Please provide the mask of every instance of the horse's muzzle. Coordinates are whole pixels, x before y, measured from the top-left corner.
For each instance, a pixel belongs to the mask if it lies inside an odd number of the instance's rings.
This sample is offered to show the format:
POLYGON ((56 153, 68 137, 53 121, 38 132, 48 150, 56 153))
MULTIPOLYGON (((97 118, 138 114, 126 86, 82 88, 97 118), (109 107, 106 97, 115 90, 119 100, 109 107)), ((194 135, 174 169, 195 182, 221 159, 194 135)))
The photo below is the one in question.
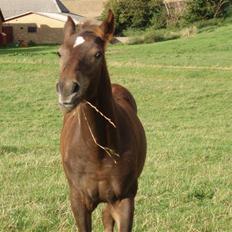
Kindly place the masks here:
POLYGON ((80 87, 79 83, 75 82, 72 82, 72 83, 68 85, 64 85, 64 83, 60 82, 59 81, 56 85, 56 89, 59 97, 59 104, 62 110, 66 111, 70 111, 79 103, 81 99, 80 94, 80 87))

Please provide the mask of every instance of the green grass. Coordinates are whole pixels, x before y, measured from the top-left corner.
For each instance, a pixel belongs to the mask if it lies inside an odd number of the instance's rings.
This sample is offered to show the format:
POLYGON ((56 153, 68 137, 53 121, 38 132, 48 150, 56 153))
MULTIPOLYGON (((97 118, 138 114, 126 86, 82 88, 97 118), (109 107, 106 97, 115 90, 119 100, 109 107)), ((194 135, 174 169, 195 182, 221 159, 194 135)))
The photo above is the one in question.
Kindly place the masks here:
POLYGON ((225 27, 232 24, 232 17, 227 17, 225 18, 215 18, 207 20, 197 21, 193 23, 189 24, 185 22, 186 23, 183 22, 178 25, 170 25, 166 28, 160 29, 155 29, 152 27, 148 28, 144 30, 137 30, 129 29, 123 32, 124 35, 129 37, 128 44, 145 44, 164 41, 173 40, 181 38, 187 38, 195 36, 197 34, 204 32, 211 32, 217 30, 218 27, 225 27))
MULTIPOLYGON (((219 28, 212 32, 205 32, 193 38, 146 45, 127 45, 113 46, 108 49, 107 58, 112 81, 120 83, 129 88, 136 98, 140 117, 145 127, 148 141, 148 153, 145 168, 140 180, 139 189, 136 200, 136 208, 134 224, 134 232, 165 232, 170 231, 187 232, 231 232, 232 224, 232 65, 232 47, 231 43, 232 25, 219 28)), ((69 205, 67 184, 61 166, 59 150, 59 135, 62 124, 62 117, 57 105, 55 86, 59 71, 54 45, 22 49, 0 49, 0 56, 0 211, 0 231, 47 232, 74 231, 74 223, 69 205)), ((98 232, 103 231, 101 223, 101 212, 99 208, 94 214, 94 231, 98 232)))

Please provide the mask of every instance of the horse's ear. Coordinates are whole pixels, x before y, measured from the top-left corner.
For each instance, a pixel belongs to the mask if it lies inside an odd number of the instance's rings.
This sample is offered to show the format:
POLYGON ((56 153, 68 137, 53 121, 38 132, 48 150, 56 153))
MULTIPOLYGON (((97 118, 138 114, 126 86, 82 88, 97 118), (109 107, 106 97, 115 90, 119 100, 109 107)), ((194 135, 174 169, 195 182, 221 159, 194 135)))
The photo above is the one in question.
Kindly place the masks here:
POLYGON ((64 27, 64 41, 68 39, 71 35, 75 33, 76 30, 74 21, 73 20, 69 15, 67 18, 67 20, 64 27))
POLYGON ((103 34, 104 40, 109 41, 112 39, 114 32, 115 26, 114 19, 114 15, 111 9, 108 12, 108 16, 104 22, 100 25, 100 29, 102 30, 103 34))

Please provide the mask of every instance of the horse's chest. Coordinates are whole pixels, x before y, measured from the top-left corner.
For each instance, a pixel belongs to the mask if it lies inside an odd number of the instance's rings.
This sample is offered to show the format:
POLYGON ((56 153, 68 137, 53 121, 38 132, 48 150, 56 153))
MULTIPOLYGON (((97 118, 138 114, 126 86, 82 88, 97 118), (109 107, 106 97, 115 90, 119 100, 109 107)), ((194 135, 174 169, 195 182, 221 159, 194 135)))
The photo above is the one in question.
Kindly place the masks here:
POLYGON ((90 143, 92 142, 91 138, 85 140, 79 130, 64 130, 64 137, 67 137, 66 142, 62 146, 62 152, 63 164, 65 171, 65 173, 71 185, 70 187, 75 186, 75 188, 82 193, 84 197, 89 199, 94 202, 107 202, 112 201, 122 196, 125 190, 125 180, 130 172, 130 168, 122 168, 122 165, 120 164, 115 165, 114 161, 109 157, 94 144, 90 143))
POLYGON ((97 180, 93 178, 85 177, 84 179, 83 177, 84 183, 81 187, 80 185, 81 190, 84 194, 86 196, 92 200, 92 201, 97 202, 108 201, 106 202, 113 201, 116 197, 116 192, 109 180, 97 180))
POLYGON ((76 186, 77 190, 83 193, 83 196, 88 198, 94 202, 106 202, 113 201, 117 196, 121 195, 122 186, 121 181, 117 174, 117 168, 115 168, 113 163, 107 166, 96 164, 87 160, 77 159, 79 158, 74 158, 70 155, 66 155, 64 166, 66 175, 72 185, 76 186))
POLYGON ((121 184, 120 180, 113 175, 113 172, 101 170, 101 172, 97 171, 94 173, 86 173, 78 177, 77 182, 79 182, 79 188, 84 194, 84 195, 89 197, 92 201, 99 202, 109 202, 114 200, 119 196, 120 196, 122 191, 121 184))

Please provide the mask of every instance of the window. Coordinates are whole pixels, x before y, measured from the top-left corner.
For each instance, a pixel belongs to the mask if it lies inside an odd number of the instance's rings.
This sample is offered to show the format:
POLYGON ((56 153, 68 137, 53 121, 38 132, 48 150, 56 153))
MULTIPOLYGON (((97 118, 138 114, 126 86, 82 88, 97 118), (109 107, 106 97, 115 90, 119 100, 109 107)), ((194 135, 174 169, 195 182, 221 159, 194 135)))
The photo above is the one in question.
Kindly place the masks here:
POLYGON ((28 32, 31 33, 36 33, 37 31, 37 27, 33 26, 29 26, 28 28, 28 32))

